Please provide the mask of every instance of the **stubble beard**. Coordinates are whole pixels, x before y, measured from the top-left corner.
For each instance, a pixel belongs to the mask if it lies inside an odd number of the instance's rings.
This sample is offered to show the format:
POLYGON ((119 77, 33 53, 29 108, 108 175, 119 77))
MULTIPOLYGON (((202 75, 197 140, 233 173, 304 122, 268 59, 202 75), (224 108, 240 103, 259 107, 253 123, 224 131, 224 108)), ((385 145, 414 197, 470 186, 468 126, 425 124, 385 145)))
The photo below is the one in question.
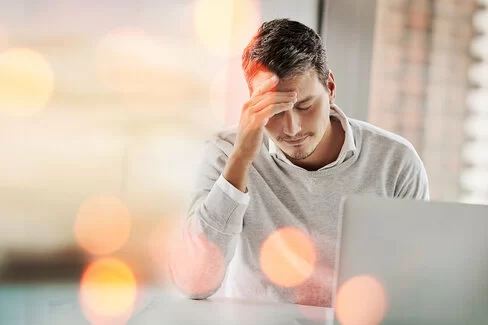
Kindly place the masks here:
POLYGON ((318 142, 312 149, 308 151, 304 151, 301 149, 300 149, 297 151, 293 152, 290 154, 287 153, 287 154, 291 159, 296 160, 303 160, 311 156, 316 150, 318 146, 318 142))

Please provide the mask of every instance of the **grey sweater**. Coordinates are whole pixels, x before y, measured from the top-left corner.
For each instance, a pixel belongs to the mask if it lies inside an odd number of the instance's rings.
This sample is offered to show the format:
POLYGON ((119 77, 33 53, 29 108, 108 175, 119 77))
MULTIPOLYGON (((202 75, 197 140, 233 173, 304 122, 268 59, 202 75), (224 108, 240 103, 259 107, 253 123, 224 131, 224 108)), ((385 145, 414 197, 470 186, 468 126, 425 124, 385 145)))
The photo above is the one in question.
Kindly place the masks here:
POLYGON ((350 194, 367 193, 385 197, 424 199, 429 200, 428 180, 425 169, 413 146, 403 138, 359 120, 347 119, 355 144, 355 149, 347 159, 329 168, 313 171, 309 171, 288 163, 269 153, 269 138, 265 135, 260 153, 253 163, 249 173, 247 201, 230 194, 220 185, 226 182, 221 174, 232 151, 237 129, 222 131, 206 144, 205 155, 196 183, 196 190, 189 211, 189 215, 179 233, 185 253, 172 251, 169 267, 173 282, 192 298, 202 299, 212 295, 220 288, 225 273, 225 294, 229 297, 324 306, 331 306, 331 294, 340 214, 340 205, 343 197, 350 194), (309 238, 315 251, 313 271, 298 284, 284 286, 272 281, 263 268, 260 258, 263 244, 270 235, 284 227, 294 227, 309 238), (199 261, 184 267, 178 264, 182 260, 199 261))

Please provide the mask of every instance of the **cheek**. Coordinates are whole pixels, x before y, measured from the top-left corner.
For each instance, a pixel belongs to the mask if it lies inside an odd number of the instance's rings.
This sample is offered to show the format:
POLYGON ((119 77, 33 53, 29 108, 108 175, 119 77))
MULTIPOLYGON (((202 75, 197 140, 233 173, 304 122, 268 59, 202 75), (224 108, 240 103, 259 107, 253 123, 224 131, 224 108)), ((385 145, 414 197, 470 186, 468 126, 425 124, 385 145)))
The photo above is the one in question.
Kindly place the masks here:
POLYGON ((301 122, 302 128, 307 129, 316 129, 320 123, 320 119, 322 118, 320 112, 311 112, 311 114, 307 114, 307 115, 302 117, 301 120, 301 122))
POLYGON ((273 138, 276 138, 280 131, 280 124, 278 121, 270 119, 268 123, 265 125, 265 129, 269 136, 273 138))
POLYGON ((305 123, 301 125, 303 126, 303 127, 311 131, 320 132, 318 133, 325 131, 329 119, 329 115, 321 111, 317 111, 312 114, 302 121, 305 123))

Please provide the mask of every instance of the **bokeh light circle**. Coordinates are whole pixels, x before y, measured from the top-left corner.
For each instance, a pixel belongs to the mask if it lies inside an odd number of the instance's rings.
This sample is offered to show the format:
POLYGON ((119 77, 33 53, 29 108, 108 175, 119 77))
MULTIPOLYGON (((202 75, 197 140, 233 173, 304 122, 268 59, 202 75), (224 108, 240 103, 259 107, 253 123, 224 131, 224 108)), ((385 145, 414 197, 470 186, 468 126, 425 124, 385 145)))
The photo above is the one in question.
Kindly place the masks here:
POLYGON ((135 277, 130 267, 121 261, 113 258, 103 258, 90 264, 84 272, 81 280, 80 289, 80 301, 84 315, 93 325, 110 324, 124 324, 131 316, 135 302, 137 293, 137 285, 135 277))
POLYGON ((19 117, 31 116, 37 113, 46 106, 51 98, 54 88, 54 75, 52 67, 46 59, 40 54, 28 48, 13 48, 0 52, 0 115, 19 117))
POLYGON ((387 296, 383 285, 374 277, 367 275, 362 275, 351 278, 341 286, 337 293, 335 304, 335 312, 337 317, 341 324, 346 325, 376 325, 381 323, 385 316, 387 311, 387 296))
POLYGON ((256 0, 198 0, 195 7, 194 14, 194 24, 196 33, 199 40, 211 53, 221 56, 230 56, 239 55, 245 47, 259 27, 260 19, 260 14, 258 5, 256 0))
POLYGON ((128 209, 120 199, 115 196, 109 195, 99 195, 91 198, 85 201, 80 207, 76 219, 74 229, 76 240, 81 247, 88 252, 94 255, 104 255, 112 253, 122 247, 126 242, 130 234, 131 228, 131 217, 128 209))
POLYGON ((273 233, 266 239, 261 248, 260 257, 260 261, 261 267, 265 275, 274 283, 283 287, 293 287, 299 285, 309 278, 315 269, 316 255, 315 249, 313 244, 307 235, 298 229, 290 227, 286 227, 278 230, 273 233))

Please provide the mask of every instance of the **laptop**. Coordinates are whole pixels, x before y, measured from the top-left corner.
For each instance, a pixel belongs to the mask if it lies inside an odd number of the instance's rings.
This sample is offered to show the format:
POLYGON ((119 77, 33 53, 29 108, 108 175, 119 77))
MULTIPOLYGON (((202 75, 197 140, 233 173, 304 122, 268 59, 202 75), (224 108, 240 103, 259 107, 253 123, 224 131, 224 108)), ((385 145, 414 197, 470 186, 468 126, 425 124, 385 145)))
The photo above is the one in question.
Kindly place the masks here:
POLYGON ((444 324, 488 324, 488 206, 455 203, 392 199, 369 196, 351 196, 346 199, 343 205, 342 231, 339 240, 334 296, 335 319, 333 324, 417 324, 444 324))

